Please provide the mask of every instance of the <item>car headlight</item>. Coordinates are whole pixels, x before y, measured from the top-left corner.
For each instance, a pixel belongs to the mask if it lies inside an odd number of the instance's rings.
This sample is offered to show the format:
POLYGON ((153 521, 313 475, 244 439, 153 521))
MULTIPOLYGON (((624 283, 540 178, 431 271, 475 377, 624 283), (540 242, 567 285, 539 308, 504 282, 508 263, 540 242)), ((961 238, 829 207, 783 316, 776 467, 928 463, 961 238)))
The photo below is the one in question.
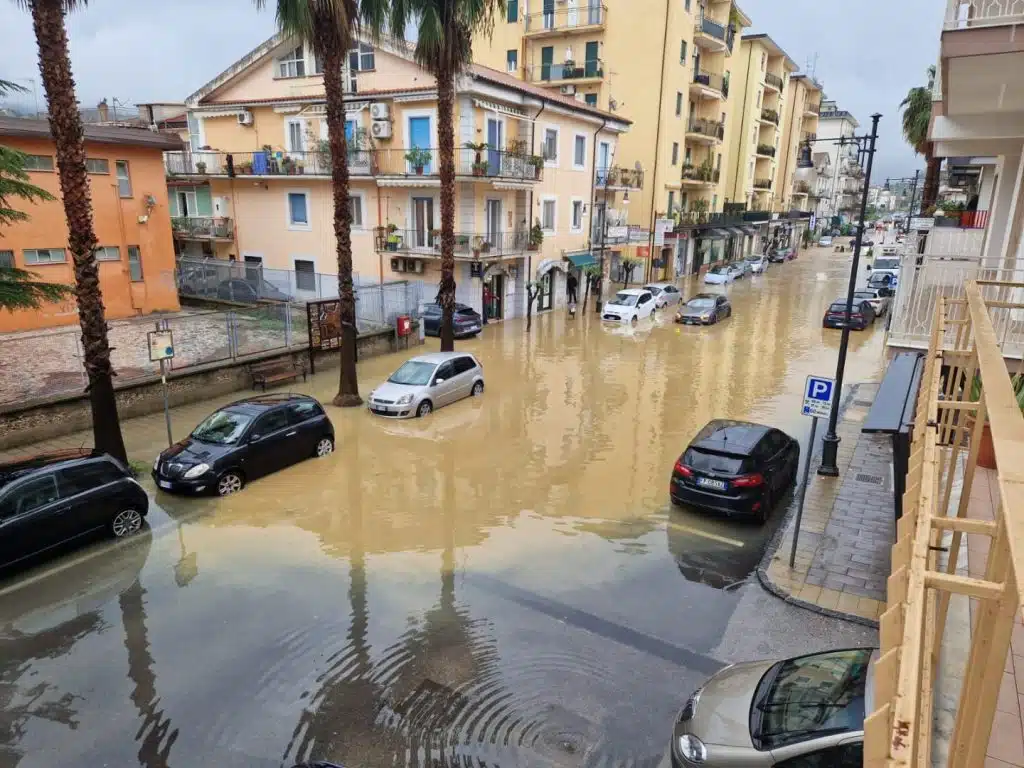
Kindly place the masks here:
POLYGON ((194 466, 188 470, 183 475, 184 479, 194 479, 209 471, 210 467, 207 463, 201 463, 194 466))
POLYGON ((410 394, 399 397, 395 402, 399 405, 403 405, 412 403, 414 397, 410 394))
POLYGON ((710 313, 704 313, 700 316, 702 320, 706 320, 710 319, 711 315, 710 313))
POLYGON ((702 763, 706 760, 707 754, 705 746, 697 737, 690 734, 685 734, 679 737, 678 742, 681 755, 688 761, 692 763, 702 763))

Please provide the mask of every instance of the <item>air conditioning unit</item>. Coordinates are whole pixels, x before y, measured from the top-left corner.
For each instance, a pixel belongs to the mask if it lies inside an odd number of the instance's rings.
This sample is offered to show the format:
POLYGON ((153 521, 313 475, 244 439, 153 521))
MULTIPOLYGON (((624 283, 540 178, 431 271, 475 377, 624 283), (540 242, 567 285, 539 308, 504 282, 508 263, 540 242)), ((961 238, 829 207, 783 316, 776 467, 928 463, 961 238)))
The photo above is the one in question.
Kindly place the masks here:
POLYGON ((402 271, 401 266, 401 260, 397 258, 392 258, 390 261, 391 270, 394 272, 398 272, 402 271))
POLYGON ((239 112, 237 116, 237 121, 239 125, 248 126, 253 125, 254 118, 252 112, 248 110, 244 110, 239 112))
POLYGON ((576 87, 573 85, 562 85, 560 89, 562 95, 566 95, 570 96, 576 94, 576 87))
POLYGON ((373 138, 380 139, 390 139, 392 136, 392 127, 391 123, 385 120, 376 120, 372 122, 371 131, 373 138))
POLYGON ((388 120, 390 116, 390 109, 387 103, 376 102, 376 103, 371 104, 370 108, 371 118, 374 120, 388 120))
POLYGON ((423 274, 424 270, 424 262, 421 260, 415 260, 412 264, 413 269, 411 270, 416 274, 423 274))

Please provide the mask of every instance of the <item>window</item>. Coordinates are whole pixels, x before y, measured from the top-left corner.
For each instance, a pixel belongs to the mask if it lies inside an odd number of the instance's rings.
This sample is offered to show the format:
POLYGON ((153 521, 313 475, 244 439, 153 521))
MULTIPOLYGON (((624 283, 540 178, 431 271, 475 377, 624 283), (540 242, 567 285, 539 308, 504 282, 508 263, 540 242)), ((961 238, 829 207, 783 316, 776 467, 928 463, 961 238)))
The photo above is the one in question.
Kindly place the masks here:
POLYGON ((465 357, 456 358, 453 362, 455 373, 457 375, 471 371, 476 367, 476 362, 472 357, 464 356, 465 357))
POLYGON ((14 262, 14 252, 11 250, 0 250, 0 269, 6 268, 9 269, 13 269, 15 265, 14 262))
POLYGON ((519 14, 518 9, 518 0, 507 0, 507 23, 517 23, 519 14))
POLYGON ((685 66, 687 61, 687 42, 685 39, 681 41, 680 52, 680 64, 685 66))
POLYGON ((365 43, 360 43, 357 47, 353 47, 349 53, 349 66, 352 71, 371 71, 375 69, 375 56, 373 47, 365 43))
POLYGON ((681 92, 677 92, 675 113, 677 117, 682 116, 683 100, 683 95, 681 92))
POLYGON ((679 156, 679 146, 678 142, 673 142, 672 147, 671 159, 671 163, 673 166, 678 164, 679 156))
POLYGON ((55 477, 51 472, 46 474, 29 480, 16 488, 0 502, 0 519, 6 519, 44 506, 58 499, 55 477))
POLYGON ((507 50, 506 61, 506 68, 508 73, 516 73, 518 69, 518 51, 514 49, 507 50))
POLYGON ((674 210, 675 206, 675 192, 670 190, 668 194, 668 206, 667 211, 670 216, 674 210))
POLYGON ((128 163, 127 161, 117 160, 115 164, 118 186, 118 190, 120 198, 128 198, 132 197, 132 190, 128 163))
POLYGON ((855 768, 863 765, 863 744, 859 742, 832 747, 806 754, 777 763, 775 768, 855 768))
POLYGON ((289 425, 288 411, 282 407, 267 413, 260 417, 253 426, 251 434, 254 436, 264 436, 288 427, 289 425))
POLYGON ((140 247, 136 245, 129 245, 127 248, 128 259, 130 278, 132 282, 143 282, 143 269, 141 259, 141 254, 140 247))
POLYGON ((309 419, 323 415, 323 411, 319 405, 313 401, 298 401, 288 405, 286 410, 292 424, 296 424, 301 423, 309 419))
POLYGON ((572 203, 572 210, 571 229, 577 231, 581 231, 583 226, 583 209, 584 203, 580 200, 574 200, 572 203))
POLYGON ((598 95, 595 93, 591 93, 589 94, 585 94, 585 103, 589 106, 596 107, 597 105, 598 95))
POLYGON ((312 291, 316 289, 316 280, 315 263, 309 260, 295 259, 294 263, 294 267, 296 283, 296 288, 302 290, 312 291))
POLYGON ((109 461, 103 460, 71 467, 58 471, 58 480, 60 488, 60 496, 64 498, 92 490, 101 486, 123 479, 125 475, 109 461))
POLYGON ((54 171, 54 161, 52 156, 44 155, 33 155, 29 154, 24 156, 24 169, 30 171, 54 171))
POLYGON ((278 76, 282 78, 302 77, 305 76, 305 61, 304 57, 303 46, 299 45, 278 59, 278 76))
POLYGON ((288 223, 291 228, 308 229, 310 225, 308 206, 308 195, 303 192, 289 192, 287 196, 288 204, 288 223))
POLYGON ((689 12, 691 11, 691 0, 685 0, 684 5, 686 11, 689 12))
POLYGON ((545 161, 553 165, 557 165, 558 159, 558 142, 559 134, 557 129, 547 128, 544 134, 543 154, 545 161))
POLYGON ((313 74, 323 74, 323 63, 319 55, 314 52, 313 74))
POLYGON ((574 168, 579 169, 584 169, 586 165, 586 136, 577 134, 574 138, 574 153, 573 160, 574 168))
POLYGON ((26 265, 34 265, 54 263, 62 263, 66 261, 66 254, 64 249, 60 248, 51 248, 49 249, 27 249, 23 252, 26 265))
POLYGON ((94 252, 96 261, 120 261, 120 251, 118 246, 98 246, 94 252))
POLYGON ((552 199, 542 201, 542 229, 551 232, 555 231, 556 221, 556 201, 552 199))
POLYGON ((86 158, 86 168, 88 173, 97 174, 109 174, 109 160, 102 158, 86 158))
POLYGON ((716 161, 716 170, 720 171, 721 169, 721 165, 722 157, 721 153, 718 153, 716 161))
POLYGON ((352 221, 351 223, 353 227, 362 227, 363 223, 362 200, 361 196, 353 195, 349 197, 352 214, 352 221))

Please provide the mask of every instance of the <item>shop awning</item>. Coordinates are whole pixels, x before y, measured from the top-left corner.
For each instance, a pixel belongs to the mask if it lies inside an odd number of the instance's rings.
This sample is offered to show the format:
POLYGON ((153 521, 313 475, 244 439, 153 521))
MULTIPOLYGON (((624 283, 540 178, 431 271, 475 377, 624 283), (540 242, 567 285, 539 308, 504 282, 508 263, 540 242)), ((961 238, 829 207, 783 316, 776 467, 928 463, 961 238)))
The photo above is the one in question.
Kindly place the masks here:
POLYGON ((743 237, 745 233, 742 228, 736 227, 726 227, 725 230, 730 236, 743 237))
POLYGON ((743 226, 742 229, 746 235, 757 237, 760 233, 760 229, 758 227, 750 226, 743 226))
POLYGON ((724 239, 729 235, 724 229, 711 229, 699 232, 698 237, 705 239, 724 239))
POLYGON ((576 268, 583 268, 598 263, 590 251, 585 253, 580 253, 568 255, 565 258, 576 268))

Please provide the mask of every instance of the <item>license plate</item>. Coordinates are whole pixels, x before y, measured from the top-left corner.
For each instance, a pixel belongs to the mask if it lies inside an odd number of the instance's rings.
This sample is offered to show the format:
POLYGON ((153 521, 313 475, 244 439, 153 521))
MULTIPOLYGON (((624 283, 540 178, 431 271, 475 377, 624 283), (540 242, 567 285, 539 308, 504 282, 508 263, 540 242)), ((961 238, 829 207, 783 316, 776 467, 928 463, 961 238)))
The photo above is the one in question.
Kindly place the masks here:
POLYGON ((389 414, 392 409, 386 407, 380 406, 375 406, 370 409, 375 413, 382 414, 389 414))
POLYGON ((726 481, 708 478, 703 478, 698 478, 697 483, 698 486, 704 487, 716 490, 725 490, 727 486, 726 481))
POLYGON ((172 489, 172 483, 168 481, 158 481, 158 486, 163 489, 172 489))

